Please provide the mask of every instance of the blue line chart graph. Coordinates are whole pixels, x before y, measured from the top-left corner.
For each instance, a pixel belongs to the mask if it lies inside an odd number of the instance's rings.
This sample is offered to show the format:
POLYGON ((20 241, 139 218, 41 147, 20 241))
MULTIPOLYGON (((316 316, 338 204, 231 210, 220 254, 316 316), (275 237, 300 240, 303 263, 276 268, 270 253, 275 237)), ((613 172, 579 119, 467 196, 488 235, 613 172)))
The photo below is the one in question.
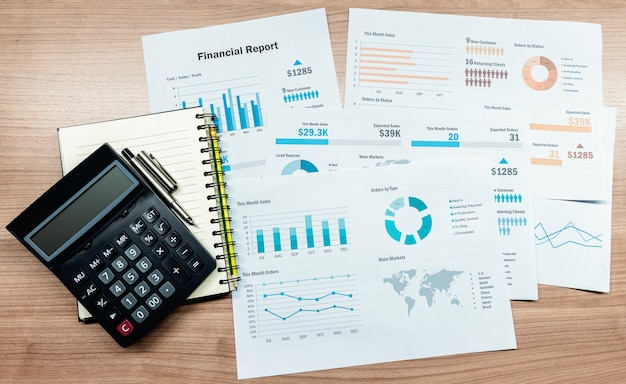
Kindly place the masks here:
POLYGON ((266 308, 265 311, 283 320, 286 320, 295 315, 299 313, 306 312, 311 312, 318 313, 329 310, 334 309, 338 309, 343 310, 352 311, 355 309, 353 308, 344 307, 340 306, 335 305, 327 307, 318 309, 308 309, 300 308, 292 313, 284 317, 278 314, 277 314, 266 308))
POLYGON ((589 232, 578 227, 571 221, 564 226, 557 230, 549 232, 540 221, 535 227, 535 245, 549 245, 554 249, 556 249, 569 244, 570 245, 588 248, 602 248, 603 245, 602 234, 593 235, 589 232))
POLYGON ((255 286, 256 324, 258 328, 258 334, 265 336, 289 333, 296 329, 303 332, 353 327, 362 325, 358 277, 352 274, 321 276, 285 281, 266 282, 255 286))
MULTIPOLYGON (((269 294, 264 294, 263 297, 266 298, 277 296, 285 297, 299 301, 313 301, 318 302, 333 296, 340 296, 350 298, 354 295, 350 293, 344 293, 333 291, 322 296, 310 297, 306 297, 290 295, 284 292, 269 294)), ((286 316, 282 316, 274 312, 267 308, 263 309, 267 312, 283 320, 286 320, 299 313, 308 312, 318 313, 334 309, 352 311, 354 311, 354 307, 349 307, 337 305, 333 305, 325 307, 311 309, 299 308, 286 316)))

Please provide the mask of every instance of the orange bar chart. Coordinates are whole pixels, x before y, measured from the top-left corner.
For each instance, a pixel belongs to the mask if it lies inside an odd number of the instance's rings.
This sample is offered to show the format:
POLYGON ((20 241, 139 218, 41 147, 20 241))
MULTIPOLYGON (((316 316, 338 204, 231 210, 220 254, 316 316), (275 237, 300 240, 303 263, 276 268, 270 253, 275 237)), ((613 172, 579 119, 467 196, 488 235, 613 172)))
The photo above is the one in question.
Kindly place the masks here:
POLYGON ((592 133, 592 126, 575 126, 567 125, 545 124, 541 124, 531 123, 529 126, 530 130, 541 131, 567 132, 578 133, 592 133))
POLYGON ((534 165, 559 166, 562 166, 562 159, 548 158, 531 158, 531 164, 534 165))
POLYGON ((409 86, 416 84, 425 85, 433 85, 445 83, 450 80, 452 56, 448 47, 405 46, 399 45, 389 46, 364 43, 360 48, 359 69, 359 82, 374 84, 396 86, 400 85, 409 86))

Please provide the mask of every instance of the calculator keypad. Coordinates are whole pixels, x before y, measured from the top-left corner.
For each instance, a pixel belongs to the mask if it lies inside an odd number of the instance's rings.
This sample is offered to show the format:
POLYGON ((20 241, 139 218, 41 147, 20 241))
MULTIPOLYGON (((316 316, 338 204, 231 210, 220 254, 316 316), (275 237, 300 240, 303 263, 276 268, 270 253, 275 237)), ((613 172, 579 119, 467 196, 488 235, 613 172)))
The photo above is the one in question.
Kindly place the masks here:
MULTIPOLYGON (((122 220, 127 222, 126 229, 99 243, 104 245, 88 258, 84 265, 79 265, 71 278, 78 288, 79 298, 95 317, 106 321, 100 321, 104 327, 113 327, 121 337, 129 337, 144 323, 153 317, 163 318, 166 314, 158 312, 165 307, 168 313, 185 299, 180 297, 180 291, 195 275, 205 268, 205 260, 195 252, 192 244, 198 244, 189 232, 187 237, 181 235, 180 223, 172 223, 171 211, 163 212, 164 207, 157 208, 151 205, 134 213, 132 208, 122 220), (176 301, 168 305, 169 300, 176 301)), ((184 290, 187 296, 195 286, 184 290)))

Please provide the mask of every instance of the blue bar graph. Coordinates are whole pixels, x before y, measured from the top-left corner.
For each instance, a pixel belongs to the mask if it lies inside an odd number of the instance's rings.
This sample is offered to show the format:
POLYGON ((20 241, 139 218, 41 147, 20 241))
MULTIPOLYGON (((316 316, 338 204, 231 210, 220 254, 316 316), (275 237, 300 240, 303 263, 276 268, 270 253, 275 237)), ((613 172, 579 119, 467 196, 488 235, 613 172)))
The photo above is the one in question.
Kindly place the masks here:
POLYGON ((345 219, 343 218, 339 218, 341 219, 338 219, 339 232, 340 244, 342 245, 346 245, 347 243, 347 236, 345 219))
POLYGON ((229 81, 229 85, 224 86, 223 82, 209 83, 179 88, 179 97, 181 101, 181 107, 185 109, 199 106, 216 115, 218 119, 218 132, 242 130, 264 126, 264 121, 261 97, 258 91, 259 87, 258 83, 252 83, 255 78, 240 78, 229 81))
POLYGON ((276 138, 275 143, 278 145, 329 145, 329 139, 322 139, 300 138, 276 138))
POLYGON ((282 249, 281 245, 280 230, 278 227, 274 227, 273 230, 273 234, 274 250, 277 252, 281 251, 282 249))
POLYGON ((324 246, 329 246, 330 244, 330 232, 329 225, 328 221, 322 221, 322 228, 323 242, 324 246))
POLYGON ((348 225, 345 211, 329 209, 317 214, 290 213, 273 215, 271 214, 253 217, 250 221, 252 231, 255 235, 252 241, 257 243, 249 245, 259 254, 270 252, 292 251, 344 245, 348 245, 348 225))
POLYGON ((309 248, 313 248, 314 246, 314 239, 312 223, 312 216, 310 215, 306 215, 305 218, 307 246, 309 248))
POLYGON ((290 248, 291 250, 295 250, 298 249, 297 232, 295 227, 291 227, 290 229, 289 227, 290 241, 290 248))
POLYGON ((444 147, 448 148, 455 147, 460 147, 460 143, 457 141, 412 141, 411 144, 412 147, 444 147))
POLYGON ((264 237, 263 230, 258 230, 256 231, 257 251, 259 253, 263 253, 265 252, 264 237))

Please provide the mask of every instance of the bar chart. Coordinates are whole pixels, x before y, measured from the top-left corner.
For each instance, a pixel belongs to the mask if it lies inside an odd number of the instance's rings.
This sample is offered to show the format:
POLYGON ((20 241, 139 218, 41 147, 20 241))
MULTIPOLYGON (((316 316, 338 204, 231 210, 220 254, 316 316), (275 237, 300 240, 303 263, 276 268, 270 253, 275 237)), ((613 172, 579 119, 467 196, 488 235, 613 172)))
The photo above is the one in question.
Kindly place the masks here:
POLYGON ((177 89, 182 108, 201 107, 217 116, 219 123, 219 132, 241 130, 265 126, 260 93, 260 85, 256 76, 231 79, 217 82, 211 82, 181 87, 177 89))
POLYGON ((349 242, 349 221, 346 208, 339 208, 322 209, 308 212, 294 212, 262 215, 250 217, 250 225, 252 236, 252 250, 259 254, 273 252, 292 251, 335 246, 346 246, 349 242))
POLYGON ((359 86, 365 86, 386 87, 396 89, 400 88, 417 89, 432 91, 447 91, 448 84, 452 76, 453 60, 452 48, 445 47, 362 42, 359 48, 360 57, 359 66, 359 86))

